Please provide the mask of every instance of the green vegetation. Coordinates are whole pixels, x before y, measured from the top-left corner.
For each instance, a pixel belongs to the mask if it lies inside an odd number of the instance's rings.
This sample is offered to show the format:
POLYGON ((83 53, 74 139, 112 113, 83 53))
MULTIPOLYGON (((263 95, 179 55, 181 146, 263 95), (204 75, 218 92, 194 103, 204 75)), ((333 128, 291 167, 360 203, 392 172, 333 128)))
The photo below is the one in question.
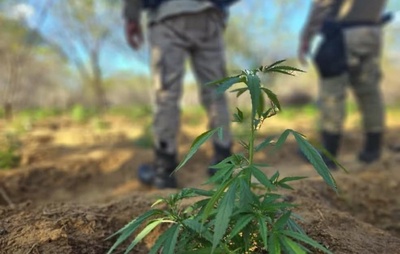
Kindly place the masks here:
POLYGON ((8 169, 13 168, 19 165, 20 160, 20 156, 18 155, 19 141, 17 137, 17 136, 10 134, 6 134, 0 137, 0 169, 8 169))
POLYGON ((76 105, 74 105, 71 110, 71 116, 72 120, 78 123, 86 123, 92 118, 97 115, 98 115, 98 112, 94 109, 87 108, 82 105, 78 104, 76 105))
MULTIPOLYGON (((284 131, 276 141, 271 138, 266 138, 261 143, 256 143, 257 132, 262 128, 264 121, 278 113, 281 109, 277 96, 270 90, 261 84, 259 75, 263 73, 281 73, 290 75, 301 70, 288 66, 282 65, 282 60, 269 66, 251 70, 244 70, 241 74, 210 83, 209 85, 218 85, 217 90, 222 93, 238 83, 246 85, 233 91, 239 96, 246 92, 250 92, 251 102, 251 111, 248 116, 238 108, 234 116, 234 121, 241 124, 247 124, 249 131, 246 139, 238 140, 245 152, 232 155, 213 167, 219 170, 206 183, 215 186, 210 190, 205 190, 193 188, 187 188, 169 196, 156 201, 151 209, 130 222, 124 227, 110 237, 119 236, 108 253, 112 253, 118 246, 135 233, 134 239, 125 250, 127 254, 154 229, 162 225, 168 225, 167 229, 158 238, 149 251, 150 254, 161 253, 263 253, 304 253, 311 252, 312 248, 327 253, 332 253, 322 245, 308 237, 297 223, 299 217, 292 213, 292 209, 295 205, 285 201, 283 196, 278 192, 280 188, 292 190, 290 183, 304 177, 287 177, 281 178, 278 171, 269 177, 261 170, 269 164, 255 162, 254 154, 268 148, 273 150, 278 149, 283 145, 289 135, 293 135, 300 148, 326 183, 336 191, 336 184, 330 172, 318 152, 305 138, 302 134, 290 129, 284 131), (187 206, 181 204, 183 200, 193 201, 187 206)), ((216 128, 203 133, 195 139, 188 153, 175 170, 182 168, 197 151, 201 145, 215 135, 222 135, 221 128, 216 128)))

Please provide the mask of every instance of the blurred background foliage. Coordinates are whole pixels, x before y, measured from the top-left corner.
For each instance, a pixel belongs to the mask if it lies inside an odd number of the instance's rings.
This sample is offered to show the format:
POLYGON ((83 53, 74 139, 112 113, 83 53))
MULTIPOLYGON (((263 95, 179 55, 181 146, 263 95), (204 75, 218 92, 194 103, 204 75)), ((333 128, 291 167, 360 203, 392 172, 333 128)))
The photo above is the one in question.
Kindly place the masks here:
MULTIPOLYGON (((141 50, 135 52, 128 47, 124 37, 121 13, 122 1, 100 0, 70 0, 66 1, 48 0, 0 0, 0 95, 0 117, 9 118, 13 111, 32 109, 50 109, 54 111, 72 110, 77 115, 81 114, 78 106, 100 110, 107 108, 138 107, 148 114, 152 98, 148 46, 147 42, 141 50)), ((296 58, 299 33, 307 15, 310 0, 273 0, 269 1, 248 0, 237 3, 231 10, 229 22, 225 33, 227 49, 228 69, 231 74, 238 70, 268 64, 280 59, 287 59, 288 63, 308 71, 295 78, 278 77, 271 76, 265 81, 273 87, 285 105, 303 105, 313 103, 317 89, 317 80, 313 66, 301 67, 296 58)), ((400 68, 400 46, 399 19, 385 27, 385 45, 382 62, 384 69, 383 91, 388 105, 393 105, 400 102, 397 74, 400 68)), ((196 83, 189 71, 185 81, 185 93, 182 103, 186 108, 194 106, 198 104, 196 83)), ((400 9, 400 1, 390 1, 388 10, 395 11, 400 9)), ((240 104, 240 101, 233 101, 233 105, 240 104)))

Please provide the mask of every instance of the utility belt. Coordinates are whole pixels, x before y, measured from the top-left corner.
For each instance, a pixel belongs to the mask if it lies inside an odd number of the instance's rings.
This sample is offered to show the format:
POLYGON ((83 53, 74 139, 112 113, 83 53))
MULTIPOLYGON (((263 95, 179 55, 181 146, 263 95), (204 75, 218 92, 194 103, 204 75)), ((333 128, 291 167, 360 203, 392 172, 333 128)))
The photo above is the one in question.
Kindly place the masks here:
POLYGON ((340 75, 348 70, 347 61, 346 46, 345 46, 343 30, 350 28, 356 27, 375 26, 382 26, 391 21, 393 17, 391 13, 383 15, 379 22, 367 22, 363 21, 349 22, 341 22, 329 20, 324 22, 321 29, 321 33, 323 34, 324 38, 323 42, 320 45, 314 58, 315 63, 318 71, 321 77, 325 78, 334 77, 340 75))
MULTIPOLYGON (((143 7, 146 9, 153 9, 153 10, 157 8, 164 2, 171 1, 169 0, 142 0, 143 4, 143 7)), ((238 0, 206 0, 211 2, 214 4, 219 8, 223 9, 227 7, 228 7, 235 2, 240 1, 238 0)), ((204 0, 195 0, 198 1, 206 1, 204 0)))

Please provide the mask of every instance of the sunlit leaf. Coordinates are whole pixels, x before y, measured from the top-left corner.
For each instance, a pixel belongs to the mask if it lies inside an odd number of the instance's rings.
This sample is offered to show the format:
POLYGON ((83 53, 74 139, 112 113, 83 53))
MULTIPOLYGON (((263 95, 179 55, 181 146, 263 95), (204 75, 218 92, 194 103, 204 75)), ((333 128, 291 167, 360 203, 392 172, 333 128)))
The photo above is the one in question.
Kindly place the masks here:
POLYGON ((167 222, 171 222, 162 219, 158 219, 149 223, 135 238, 130 245, 129 245, 124 253, 127 254, 145 237, 156 227, 162 223, 167 222))

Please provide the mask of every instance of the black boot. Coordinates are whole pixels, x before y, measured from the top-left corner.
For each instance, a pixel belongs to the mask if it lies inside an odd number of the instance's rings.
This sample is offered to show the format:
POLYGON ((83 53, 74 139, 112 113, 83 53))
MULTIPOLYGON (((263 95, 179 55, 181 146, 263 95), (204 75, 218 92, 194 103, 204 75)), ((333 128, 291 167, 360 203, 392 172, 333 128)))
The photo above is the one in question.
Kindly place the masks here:
MULTIPOLYGON (((336 133, 326 132, 328 131, 322 131, 321 135, 322 143, 323 146, 330 154, 332 156, 336 159, 337 155, 339 147, 341 135, 336 133)), ((329 158, 325 155, 321 153, 322 158, 329 169, 333 170, 337 169, 337 166, 334 161, 329 158)))
POLYGON ((139 166, 138 173, 138 177, 140 181, 144 184, 153 186, 159 189, 172 188, 177 188, 177 182, 175 176, 171 174, 177 165, 176 156, 175 154, 168 154, 159 150, 155 150, 155 159, 154 163, 150 164, 144 164, 139 166))
POLYGON ((382 132, 378 132, 374 133, 370 132, 371 133, 366 133, 365 138, 365 142, 363 151, 360 153, 358 158, 361 162, 370 163, 375 162, 373 161, 379 160, 381 153, 382 132))
POLYGON ((212 160, 209 169, 208 167, 208 172, 209 176, 213 176, 216 173, 217 169, 213 168, 211 168, 212 165, 216 165, 217 164, 228 157, 232 155, 231 148, 231 146, 225 147, 222 146, 215 143, 213 143, 214 156, 212 160))

